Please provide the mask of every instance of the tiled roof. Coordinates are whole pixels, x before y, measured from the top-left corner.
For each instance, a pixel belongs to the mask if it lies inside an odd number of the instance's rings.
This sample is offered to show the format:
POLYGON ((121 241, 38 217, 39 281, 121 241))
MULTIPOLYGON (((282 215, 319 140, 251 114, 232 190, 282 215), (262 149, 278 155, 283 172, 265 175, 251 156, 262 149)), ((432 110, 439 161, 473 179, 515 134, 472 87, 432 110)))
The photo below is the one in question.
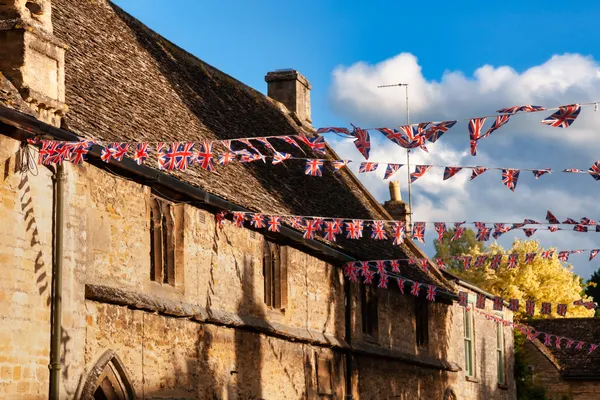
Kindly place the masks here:
POLYGON ((589 347, 589 343, 600 344, 600 318, 562 318, 560 319, 542 319, 529 321, 528 324, 539 331, 546 332, 561 337, 565 337, 580 341, 586 342, 587 347, 582 350, 568 349, 564 349, 566 341, 562 341, 561 349, 557 349, 555 345, 548 348, 561 368, 561 375, 564 377, 577 377, 600 378, 600 351, 596 350, 591 354, 588 354, 589 347))
MULTIPOLYGON (((301 127, 274 101, 204 62, 165 39, 107 0, 84 2, 68 0, 52 0, 54 34, 69 46, 66 55, 66 102, 70 109, 64 121, 65 128, 85 137, 109 141, 194 141, 282 135, 313 134, 301 127)), ((289 160, 283 164, 273 166, 268 163, 233 163, 212 173, 196 168, 183 172, 173 172, 178 178, 251 210, 267 213, 376 219, 390 218, 348 171, 334 174, 329 166, 325 166, 322 178, 305 176, 303 161, 289 160)), ((370 240, 348 241, 340 237, 336 246, 357 259, 405 258, 410 252, 406 246, 395 247, 389 241, 379 242, 370 240)), ((428 283, 443 285, 442 281, 407 265, 403 271, 406 277, 428 283)), ((292 147, 282 141, 272 142, 278 150, 302 156, 292 147)), ((264 147, 256 145, 260 149, 269 154, 264 147)))

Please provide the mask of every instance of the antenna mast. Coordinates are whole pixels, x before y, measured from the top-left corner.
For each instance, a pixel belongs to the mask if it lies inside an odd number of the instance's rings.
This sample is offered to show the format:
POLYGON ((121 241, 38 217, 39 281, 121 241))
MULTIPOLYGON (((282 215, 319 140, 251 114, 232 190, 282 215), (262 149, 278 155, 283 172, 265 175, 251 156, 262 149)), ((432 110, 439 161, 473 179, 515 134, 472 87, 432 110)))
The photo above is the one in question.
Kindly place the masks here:
MULTIPOLYGON (((412 229, 412 201, 411 190, 410 167, 410 153, 411 149, 407 149, 407 165, 408 187, 408 202, 409 208, 408 212, 409 218, 409 229, 412 229)), ((408 83, 396 83, 398 84, 385 85, 381 85, 377 88, 398 87, 405 87, 405 99, 406 109, 407 125, 410 125, 409 101, 408 94, 408 83)))

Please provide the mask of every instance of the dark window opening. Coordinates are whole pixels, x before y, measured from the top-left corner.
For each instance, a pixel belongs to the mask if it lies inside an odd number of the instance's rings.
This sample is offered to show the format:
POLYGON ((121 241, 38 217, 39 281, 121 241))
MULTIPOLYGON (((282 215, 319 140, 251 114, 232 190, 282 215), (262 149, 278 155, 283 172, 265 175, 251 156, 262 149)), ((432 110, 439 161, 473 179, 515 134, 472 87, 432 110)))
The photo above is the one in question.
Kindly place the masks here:
POLYGON ((376 290, 372 285, 361 285, 361 300, 362 308, 361 306, 362 320, 362 330, 364 334, 368 335, 370 339, 377 340, 378 336, 378 302, 376 290))
POLYGON ((150 203, 150 224, 151 246, 151 280, 173 286, 177 284, 176 267, 182 262, 183 228, 183 211, 181 207, 173 204, 154 196, 151 196, 150 203))
POLYGON ((326 358, 318 357, 317 368, 317 387, 319 395, 331 396, 333 395, 332 366, 332 359, 326 358))
POLYGON ((429 328, 428 330, 429 316, 429 303, 424 297, 415 298, 415 309, 416 331, 416 344, 420 347, 428 345, 429 328))
POLYGON ((264 287, 264 302, 270 308, 283 311, 286 307, 287 303, 287 279, 286 248, 270 241, 264 240, 263 249, 263 265, 264 287))

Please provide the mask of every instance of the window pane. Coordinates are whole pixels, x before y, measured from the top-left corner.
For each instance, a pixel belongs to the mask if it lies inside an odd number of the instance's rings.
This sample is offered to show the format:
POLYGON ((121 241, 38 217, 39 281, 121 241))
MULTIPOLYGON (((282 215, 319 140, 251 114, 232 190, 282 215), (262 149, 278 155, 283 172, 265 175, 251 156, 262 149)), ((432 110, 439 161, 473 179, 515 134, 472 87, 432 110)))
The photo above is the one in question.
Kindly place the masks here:
POLYGON ((498 357, 498 364, 497 362, 498 368, 498 372, 497 370, 498 378, 498 383, 503 385, 504 381, 504 374, 503 355, 501 351, 497 351, 498 357))
POLYGON ((465 367, 466 375, 469 376, 473 376, 473 371, 472 348, 472 344, 470 340, 465 340, 465 367))

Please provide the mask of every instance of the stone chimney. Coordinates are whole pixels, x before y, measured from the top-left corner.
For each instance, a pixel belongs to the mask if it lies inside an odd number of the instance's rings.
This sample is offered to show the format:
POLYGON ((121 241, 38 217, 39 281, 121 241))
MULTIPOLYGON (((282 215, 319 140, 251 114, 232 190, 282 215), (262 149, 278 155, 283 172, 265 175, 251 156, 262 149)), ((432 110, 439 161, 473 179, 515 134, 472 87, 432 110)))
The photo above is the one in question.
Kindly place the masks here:
POLYGON ((384 203, 384 207, 392 217, 396 220, 405 221, 408 223, 409 215, 410 211, 407 204, 402 201, 399 183, 398 181, 391 181, 389 184, 390 195, 390 199, 384 203))
POLYGON ((264 79, 268 85, 268 96, 273 99, 280 102, 286 106, 288 110, 295 114, 297 118, 302 125, 307 125, 312 127, 310 95, 311 85, 305 77, 297 71, 292 69, 278 70, 272 72, 268 72, 264 79))
POLYGON ((65 102, 64 61, 66 46, 53 35, 50 0, 0 0, 0 71, 19 91, 23 99, 29 106, 32 112, 38 119, 58 127, 67 109, 65 102))

